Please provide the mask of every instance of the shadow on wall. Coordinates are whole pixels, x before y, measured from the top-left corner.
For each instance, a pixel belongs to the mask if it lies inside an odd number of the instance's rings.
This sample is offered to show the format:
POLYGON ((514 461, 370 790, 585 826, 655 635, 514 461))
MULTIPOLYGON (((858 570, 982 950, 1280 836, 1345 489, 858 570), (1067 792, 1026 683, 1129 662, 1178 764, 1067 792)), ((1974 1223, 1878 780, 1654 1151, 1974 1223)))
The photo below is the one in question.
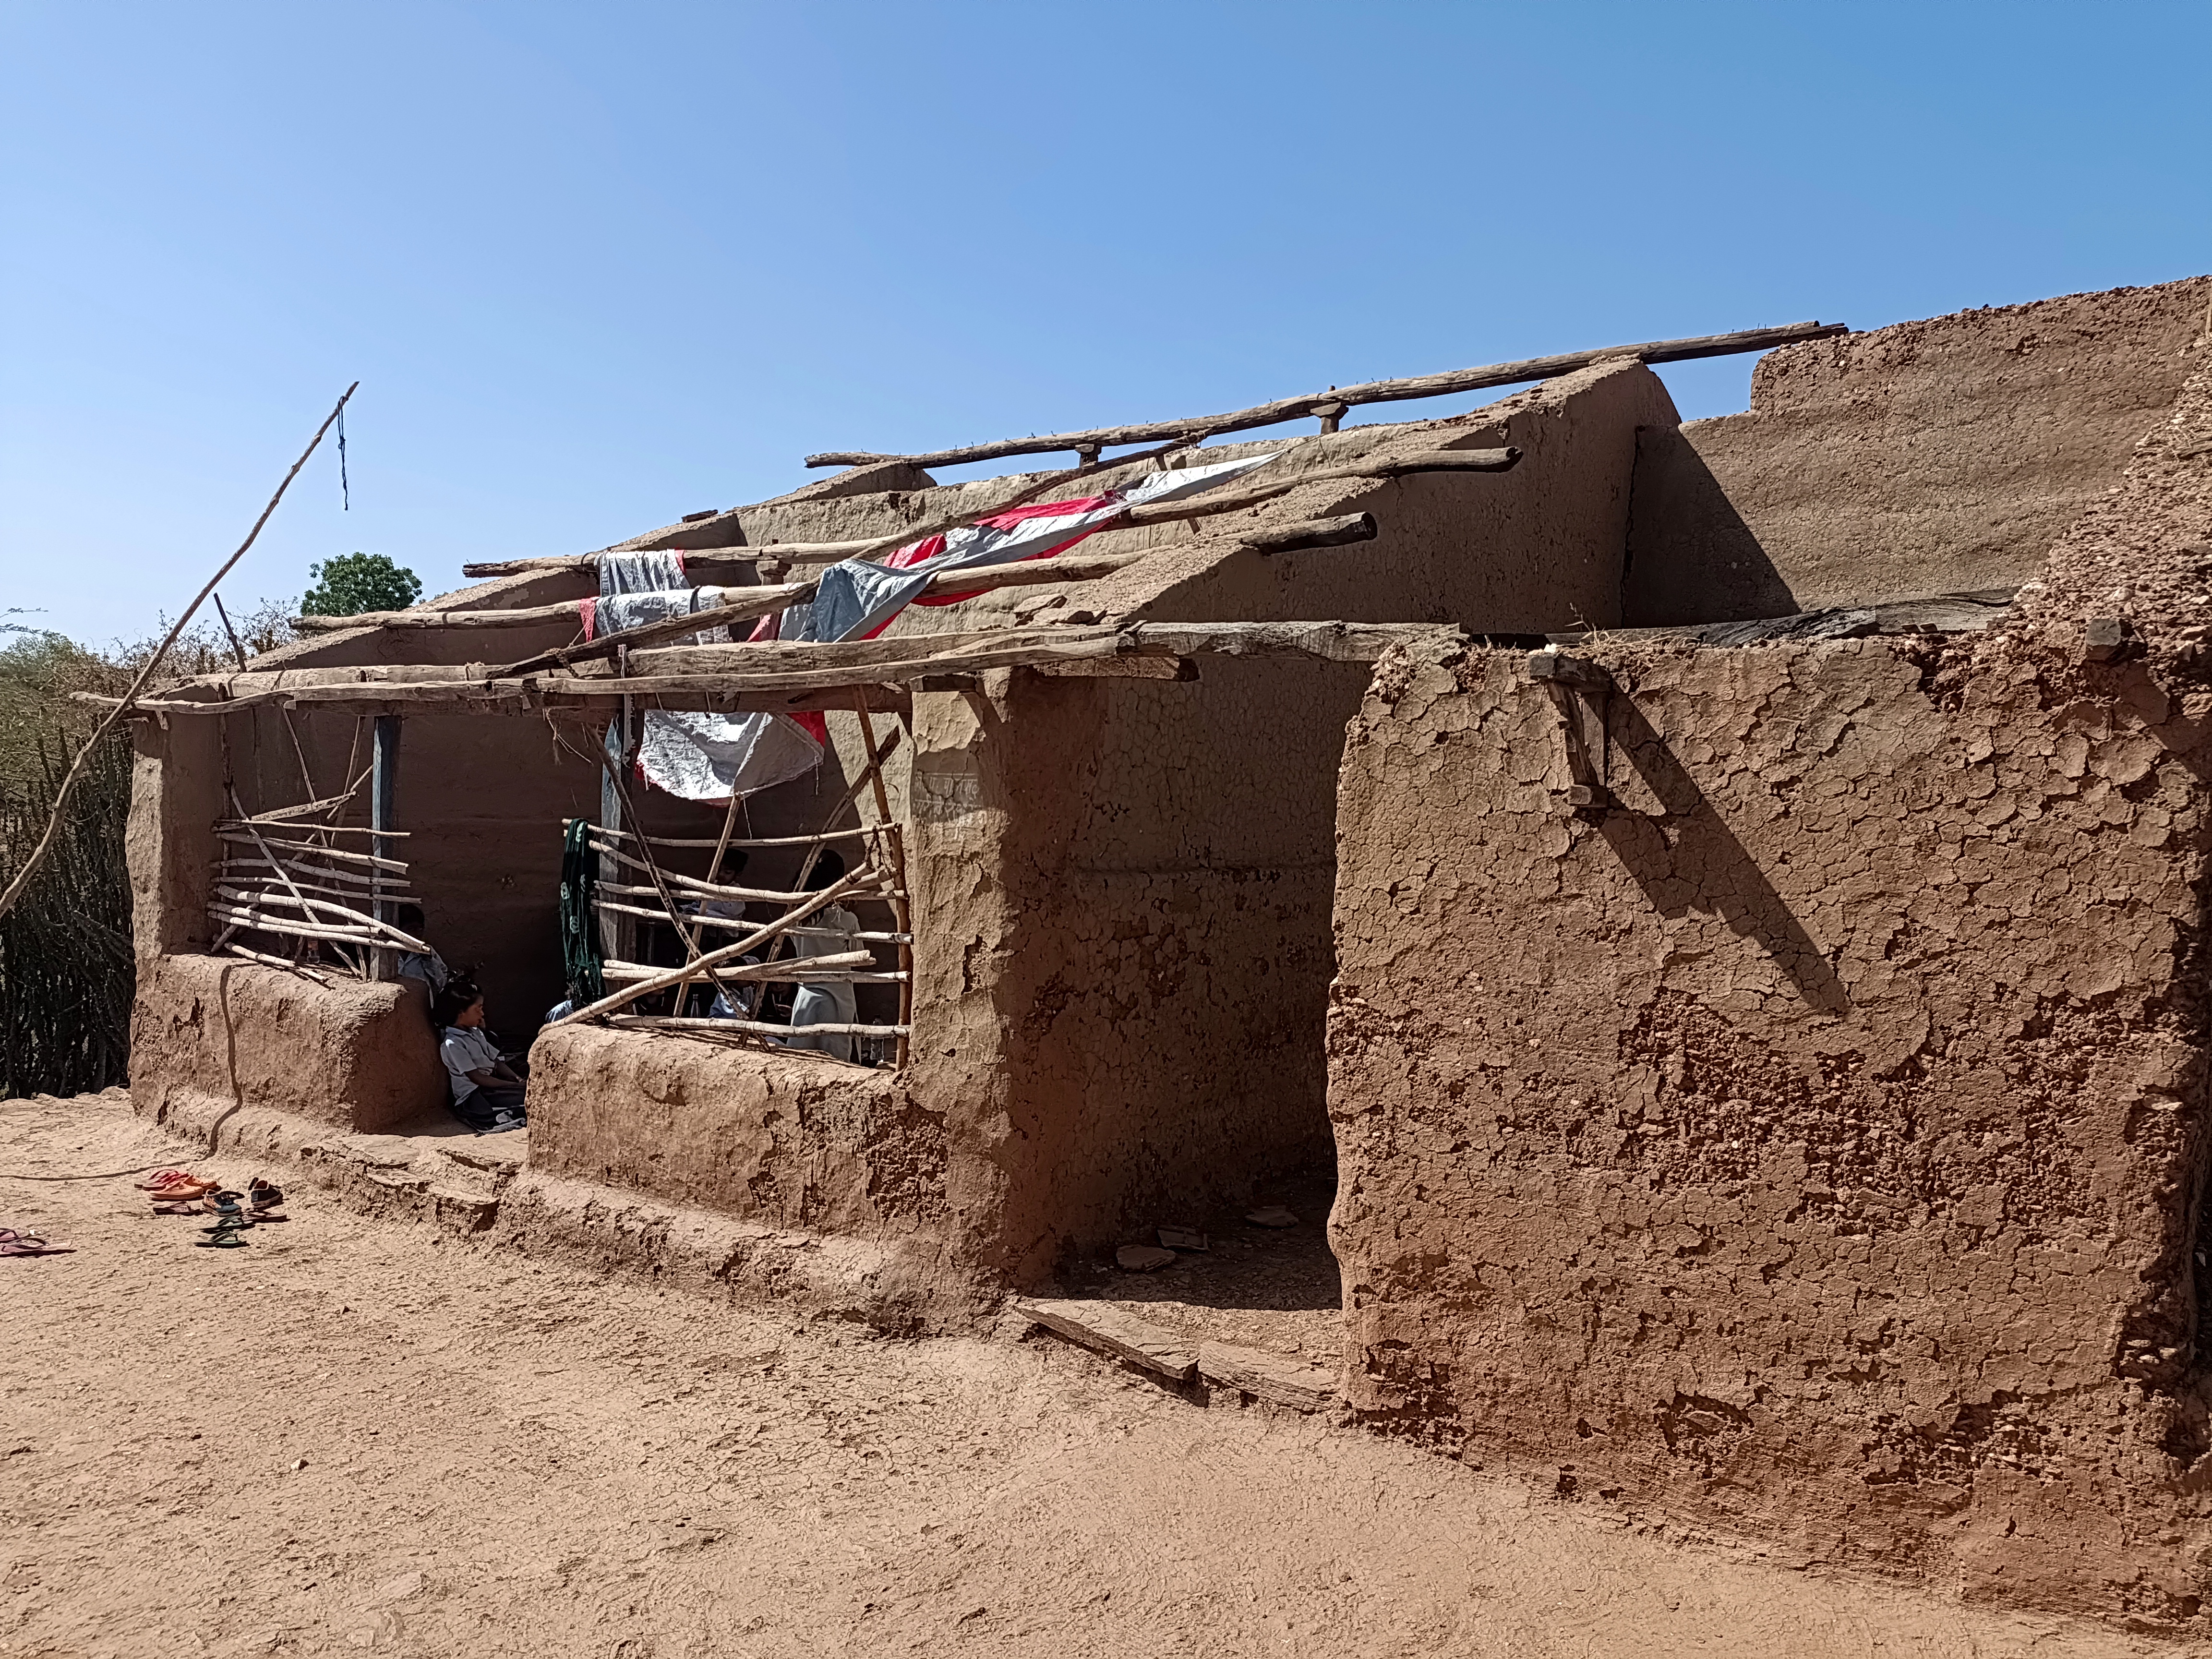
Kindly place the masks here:
POLYGON ((1849 994, 1819 947, 1631 698, 1616 693, 1610 700, 1611 740, 1630 760, 1663 810, 1659 817, 1620 808, 1607 811, 1599 830, 1658 914, 1674 920, 1699 911, 1717 915, 1738 935, 1753 939, 1764 948, 1809 1006, 1838 1016, 1850 1012, 1849 994))
POLYGON ((1702 456, 1678 428, 1638 428, 1621 600, 1624 626, 1650 627, 1754 619, 1794 614, 1802 608, 1789 586, 1702 456))

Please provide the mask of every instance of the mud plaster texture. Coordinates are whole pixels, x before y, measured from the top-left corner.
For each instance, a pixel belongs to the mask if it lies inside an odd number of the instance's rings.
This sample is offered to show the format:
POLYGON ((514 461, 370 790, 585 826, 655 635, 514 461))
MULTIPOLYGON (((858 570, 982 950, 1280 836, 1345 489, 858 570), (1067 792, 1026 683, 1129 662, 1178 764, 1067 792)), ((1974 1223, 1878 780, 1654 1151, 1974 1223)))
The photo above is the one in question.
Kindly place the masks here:
POLYGON ((131 1091, 137 1109, 157 1122, 185 1110, 247 1107, 292 1113, 323 1124, 381 1132, 445 1103, 448 1086, 430 1024, 426 990, 412 980, 374 984, 337 978, 323 987, 294 973, 232 957, 174 953, 142 962, 131 1030, 131 1091))
MULTIPOLYGON (((2200 1632, 2212 1549, 2195 1233, 2203 1182, 2206 695, 2180 682, 2168 658, 2084 665, 2075 624, 2042 615, 1980 639, 1700 650, 1600 647, 1617 682, 1607 714, 1614 810, 1585 821, 1559 812, 1559 715, 1511 654, 1385 665, 1346 750, 1329 1087, 1343 1175, 1333 1236, 1347 1278, 1351 1398, 1377 1423, 1555 1459, 1563 1486, 1725 1520, 1824 1561, 1863 1560, 2001 1596, 2200 1632)), ((2099 526, 2053 558, 2046 591, 2054 607, 2127 548, 2148 613, 2185 563, 2169 431, 2148 446, 2099 526)))
POLYGON ((1663 625, 1785 614, 1798 610, 2018 584, 2036 574, 2056 540, 2117 483, 2137 440, 2164 415, 2202 358, 2212 278, 1974 310, 1782 349, 1759 360, 1747 413, 1644 431, 1638 456, 1626 608, 1632 624, 1663 625))

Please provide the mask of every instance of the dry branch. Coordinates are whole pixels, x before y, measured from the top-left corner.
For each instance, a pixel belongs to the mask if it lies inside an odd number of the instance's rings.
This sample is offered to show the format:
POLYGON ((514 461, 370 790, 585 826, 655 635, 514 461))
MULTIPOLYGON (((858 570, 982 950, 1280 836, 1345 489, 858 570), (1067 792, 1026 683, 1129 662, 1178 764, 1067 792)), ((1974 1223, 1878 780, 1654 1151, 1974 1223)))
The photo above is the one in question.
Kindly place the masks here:
POLYGON ((242 543, 201 589, 156 647, 127 690, 78 751, 56 793, 43 834, 0 896, 0 916, 5 916, 14 907, 50 851, 68 799, 94 750, 130 710, 197 611, 221 581, 252 546, 293 480, 309 459, 358 386, 356 381, 340 399, 283 480, 242 543))

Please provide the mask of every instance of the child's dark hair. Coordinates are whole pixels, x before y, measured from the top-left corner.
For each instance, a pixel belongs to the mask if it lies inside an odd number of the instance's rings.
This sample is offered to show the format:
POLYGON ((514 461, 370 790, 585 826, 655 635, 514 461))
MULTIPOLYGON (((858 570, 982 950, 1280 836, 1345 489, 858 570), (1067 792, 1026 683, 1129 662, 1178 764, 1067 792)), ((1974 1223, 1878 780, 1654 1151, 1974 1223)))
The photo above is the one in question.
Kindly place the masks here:
POLYGON ((805 890, 819 891, 834 884, 846 875, 847 866, 842 857, 836 850, 825 849, 819 855, 805 884, 805 890))
POLYGON ((445 988, 433 1000, 432 1015, 434 1024, 441 1029, 452 1026, 462 1013, 482 999, 483 993, 472 979, 457 975, 450 977, 445 988))

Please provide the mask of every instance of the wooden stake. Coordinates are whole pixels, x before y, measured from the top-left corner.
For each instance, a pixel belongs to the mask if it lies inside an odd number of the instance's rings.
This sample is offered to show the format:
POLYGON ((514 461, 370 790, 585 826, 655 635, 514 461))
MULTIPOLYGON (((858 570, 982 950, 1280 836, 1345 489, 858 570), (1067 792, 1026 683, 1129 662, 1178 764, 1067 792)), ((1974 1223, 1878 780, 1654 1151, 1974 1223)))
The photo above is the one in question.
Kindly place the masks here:
MULTIPOLYGON (((911 936, 912 929, 902 832, 890 814, 880 763, 872 760, 866 769, 881 823, 885 828, 894 882, 897 890, 891 900, 896 930, 911 936)), ((898 1023, 899 1026, 895 1065, 902 1071, 908 1062, 912 998, 913 952, 911 944, 902 943, 898 947, 901 974, 898 1023)), ((865 749, 872 757, 876 750, 871 715, 864 699, 856 705, 865 749)))

